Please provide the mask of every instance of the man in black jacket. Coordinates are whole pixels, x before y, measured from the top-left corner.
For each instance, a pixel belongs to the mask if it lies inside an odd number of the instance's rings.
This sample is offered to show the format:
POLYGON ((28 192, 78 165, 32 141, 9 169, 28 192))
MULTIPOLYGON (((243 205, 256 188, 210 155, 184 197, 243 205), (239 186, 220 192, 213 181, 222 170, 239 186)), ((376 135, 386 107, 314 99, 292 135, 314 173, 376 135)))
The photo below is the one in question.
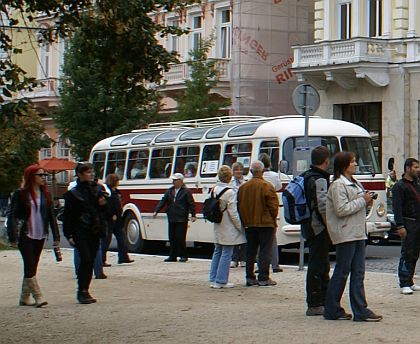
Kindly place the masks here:
POLYGON ((311 151, 311 168, 304 174, 305 182, 305 193, 308 205, 311 213, 311 217, 309 221, 302 225, 302 234, 306 240, 309 248, 309 256, 306 280, 307 303, 308 307, 305 315, 312 316, 323 315, 323 311, 326 292, 328 287, 330 266, 329 263, 329 253, 331 242, 326 225, 326 201, 329 184, 330 174, 326 171, 329 165, 329 150, 323 146, 318 146, 311 151))
POLYGON ((168 189, 156 207, 153 217, 156 217, 158 212, 165 206, 168 219, 168 235, 170 243, 170 250, 169 257, 163 261, 168 262, 176 262, 178 257, 180 257, 180 262, 187 262, 188 258, 186 248, 186 237, 188 225, 188 216, 191 212, 191 220, 193 223, 196 219, 194 200, 191 192, 183 183, 184 176, 180 173, 176 173, 171 177, 173 181, 173 186, 168 189))
POLYGON ((402 240, 401 251, 401 256, 398 269, 399 281, 401 289, 401 293, 405 295, 411 294, 415 291, 420 291, 420 286, 414 284, 413 278, 417 261, 419 257, 420 249, 420 185, 417 180, 419 171, 419 161, 413 158, 409 158, 405 161, 404 168, 404 173, 403 178, 394 185, 393 190, 393 205, 394 217, 398 232, 402 240))

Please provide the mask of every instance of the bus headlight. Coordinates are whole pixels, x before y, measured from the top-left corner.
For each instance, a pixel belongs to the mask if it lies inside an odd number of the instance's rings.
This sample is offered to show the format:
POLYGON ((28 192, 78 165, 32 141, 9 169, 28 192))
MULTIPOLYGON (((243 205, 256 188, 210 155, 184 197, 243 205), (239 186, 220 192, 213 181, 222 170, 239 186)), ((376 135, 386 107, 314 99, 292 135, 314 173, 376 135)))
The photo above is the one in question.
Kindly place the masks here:
POLYGON ((385 214, 385 205, 382 203, 381 203, 377 206, 376 211, 377 215, 380 217, 384 216, 385 214))

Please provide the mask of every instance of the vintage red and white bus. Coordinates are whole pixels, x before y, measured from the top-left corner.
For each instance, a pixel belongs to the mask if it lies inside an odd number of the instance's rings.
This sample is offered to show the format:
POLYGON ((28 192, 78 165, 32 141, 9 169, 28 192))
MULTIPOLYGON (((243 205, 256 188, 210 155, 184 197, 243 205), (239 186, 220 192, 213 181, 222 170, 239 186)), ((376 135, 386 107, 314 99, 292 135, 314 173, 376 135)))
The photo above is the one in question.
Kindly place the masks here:
MULTIPOLYGON (((173 122, 152 124, 147 129, 135 130, 129 133, 111 137, 98 142, 92 149, 90 160, 94 167, 97 178, 103 181, 108 173, 117 173, 121 179, 119 188, 122 196, 125 228, 130 250, 140 252, 149 242, 168 241, 167 233, 166 214, 161 212, 156 219, 152 217, 155 206, 172 183, 170 177, 173 173, 180 172, 185 175, 184 182, 192 192, 196 203, 197 221, 190 224, 187 237, 187 242, 213 242, 213 225, 205 221, 201 214, 202 205, 216 181, 218 168, 223 164, 231 166, 235 162, 241 162, 244 166, 244 174, 248 174, 250 162, 258 158, 259 154, 265 152, 271 157, 273 170, 277 171, 280 160, 288 161, 289 171, 282 175, 283 189, 291 177, 291 167, 293 163, 294 151, 303 139, 305 118, 301 116, 283 116, 274 118, 243 116, 236 117, 223 117, 201 120, 173 122)), ((367 190, 374 191, 379 195, 367 214, 367 232, 371 235, 381 236, 391 227, 386 219, 386 197, 384 179, 368 132, 358 125, 347 122, 316 117, 310 117, 309 136, 311 142, 317 142, 327 147, 333 155, 342 150, 356 152, 358 165, 357 178, 367 190)), ((285 222, 281 206, 278 221, 277 241, 280 246, 300 242, 300 226, 292 225, 285 222)))

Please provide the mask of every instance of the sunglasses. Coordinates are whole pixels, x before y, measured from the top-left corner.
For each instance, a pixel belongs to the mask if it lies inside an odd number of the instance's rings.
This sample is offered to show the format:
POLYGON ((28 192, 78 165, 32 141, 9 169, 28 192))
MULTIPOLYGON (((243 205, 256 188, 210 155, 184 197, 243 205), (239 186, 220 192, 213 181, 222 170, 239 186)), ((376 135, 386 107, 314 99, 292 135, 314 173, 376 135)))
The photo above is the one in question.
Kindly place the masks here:
POLYGON ((35 173, 34 175, 38 176, 45 177, 49 174, 45 173, 35 173))

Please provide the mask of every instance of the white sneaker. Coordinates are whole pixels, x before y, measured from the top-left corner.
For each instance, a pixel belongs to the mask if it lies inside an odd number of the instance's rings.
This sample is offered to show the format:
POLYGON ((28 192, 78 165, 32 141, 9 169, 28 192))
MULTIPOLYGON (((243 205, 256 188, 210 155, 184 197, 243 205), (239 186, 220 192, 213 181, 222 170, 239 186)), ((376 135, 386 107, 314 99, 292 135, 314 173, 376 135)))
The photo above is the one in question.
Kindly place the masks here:
POLYGON ((230 266, 231 268, 235 268, 238 267, 238 262, 232 261, 231 260, 230 266))
POLYGON ((209 288, 214 288, 215 286, 215 282, 211 282, 209 286, 211 287, 209 288))
POLYGON ((232 283, 221 284, 219 283, 214 283, 216 284, 212 287, 216 289, 229 288, 233 288, 234 286, 234 284, 232 283))
POLYGON ((415 284, 414 284, 410 287, 412 291, 420 291, 420 286, 415 284))
POLYGON ((406 295, 414 294, 413 293, 413 291, 411 287, 402 287, 401 290, 401 294, 406 295))

